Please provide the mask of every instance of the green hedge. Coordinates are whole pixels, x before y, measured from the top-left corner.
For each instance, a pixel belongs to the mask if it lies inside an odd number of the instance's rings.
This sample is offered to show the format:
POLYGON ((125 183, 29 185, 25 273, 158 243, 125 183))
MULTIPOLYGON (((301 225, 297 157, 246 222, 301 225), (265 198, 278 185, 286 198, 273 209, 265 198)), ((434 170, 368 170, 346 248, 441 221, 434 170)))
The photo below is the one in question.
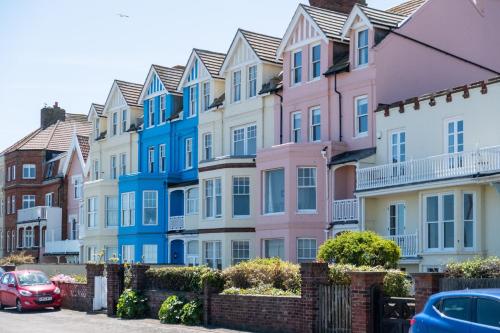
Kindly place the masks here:
POLYGON ((300 266, 292 263, 286 262, 276 258, 270 259, 259 259, 261 258, 243 262, 223 270, 222 275, 225 281, 225 288, 249 289, 264 286, 269 286, 272 288, 295 293, 299 292, 301 285, 300 266))
POLYGON ((148 302, 147 298, 138 292, 130 289, 126 289, 120 296, 118 301, 117 308, 117 317, 124 319, 136 319, 145 318, 148 313, 149 309, 148 302))
POLYGON ((351 281, 349 272, 359 271, 366 272, 386 272, 384 279, 384 294, 393 297, 406 297, 410 295, 412 285, 407 274, 399 270, 393 269, 386 269, 380 266, 375 267, 335 264, 330 266, 329 274, 330 276, 330 282, 336 284, 348 285, 351 281))
POLYGON ((219 289, 221 289, 224 283, 220 272, 204 266, 197 267, 176 267, 154 268, 150 268, 146 273, 150 286, 155 289, 164 290, 190 292, 201 293, 203 290, 203 284, 206 282, 219 289))
POLYGON ((276 296, 300 296, 300 291, 298 290, 291 291, 287 291, 280 289, 273 288, 271 285, 260 285, 260 286, 252 288, 245 289, 237 288, 232 287, 224 290, 221 294, 228 295, 255 295, 276 296))
POLYGON ((161 322, 167 324, 176 324, 181 323, 185 325, 199 325, 202 323, 203 315, 203 310, 202 303, 198 300, 193 300, 188 302, 183 298, 174 295, 167 298, 163 303, 159 311, 158 316, 161 322))
POLYGON ((453 262, 448 264, 445 269, 445 276, 452 278, 500 278, 500 258, 496 257, 490 257, 488 258, 477 258, 462 262, 453 262))

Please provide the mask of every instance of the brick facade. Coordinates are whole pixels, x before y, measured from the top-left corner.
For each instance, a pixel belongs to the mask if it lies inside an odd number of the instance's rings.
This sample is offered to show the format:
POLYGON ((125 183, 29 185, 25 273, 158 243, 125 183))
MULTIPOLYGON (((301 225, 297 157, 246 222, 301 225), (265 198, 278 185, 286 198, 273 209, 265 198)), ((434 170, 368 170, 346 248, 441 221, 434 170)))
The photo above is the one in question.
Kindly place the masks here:
POLYGON ((415 280, 415 310, 417 314, 422 311, 428 299, 431 295, 439 292, 440 290, 439 281, 444 277, 444 273, 416 273, 412 274, 415 280))
POLYGON ((124 289, 124 266, 119 264, 109 264, 106 266, 107 288, 107 312, 108 316, 112 316, 116 315, 116 312, 118 300, 124 289))
POLYGON ((383 287, 383 281, 385 274, 384 272, 350 272, 351 280, 352 306, 351 313, 352 311, 352 333, 370 333, 375 332, 375 320, 374 311, 372 305, 372 296, 377 288, 380 292, 383 287))

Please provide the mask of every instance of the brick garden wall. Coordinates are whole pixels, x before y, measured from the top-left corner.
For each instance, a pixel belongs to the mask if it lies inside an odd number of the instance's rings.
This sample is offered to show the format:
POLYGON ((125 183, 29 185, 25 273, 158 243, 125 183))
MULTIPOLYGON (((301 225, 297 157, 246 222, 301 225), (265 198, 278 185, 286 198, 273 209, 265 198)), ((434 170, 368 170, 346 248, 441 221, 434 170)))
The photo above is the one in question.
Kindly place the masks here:
POLYGON ((303 315, 304 311, 303 302, 301 297, 282 297, 260 296, 232 295, 220 295, 216 294, 211 296, 210 301, 210 324, 217 326, 247 330, 259 332, 290 332, 308 332, 307 327, 307 323, 303 315))
POLYGON ((69 309, 79 311, 88 311, 91 307, 91 299, 89 298, 87 284, 75 283, 59 283, 58 285, 61 290, 62 304, 62 308, 69 309))
POLYGON ((189 301, 197 299, 203 300, 203 295, 198 295, 194 293, 183 292, 179 292, 152 290, 146 290, 144 293, 148 299, 148 303, 150 310, 150 317, 154 319, 158 319, 158 312, 162 304, 169 296, 176 295, 184 298, 189 301))

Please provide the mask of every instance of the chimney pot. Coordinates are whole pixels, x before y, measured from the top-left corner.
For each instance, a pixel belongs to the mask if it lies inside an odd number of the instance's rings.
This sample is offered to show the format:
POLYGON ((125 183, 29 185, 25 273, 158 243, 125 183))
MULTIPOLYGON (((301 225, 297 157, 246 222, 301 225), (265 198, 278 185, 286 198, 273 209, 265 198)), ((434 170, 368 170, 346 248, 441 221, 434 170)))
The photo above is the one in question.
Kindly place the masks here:
POLYGON ((366 5, 366 0, 309 0, 310 6, 317 7, 348 14, 350 13, 354 5, 357 4, 366 5))

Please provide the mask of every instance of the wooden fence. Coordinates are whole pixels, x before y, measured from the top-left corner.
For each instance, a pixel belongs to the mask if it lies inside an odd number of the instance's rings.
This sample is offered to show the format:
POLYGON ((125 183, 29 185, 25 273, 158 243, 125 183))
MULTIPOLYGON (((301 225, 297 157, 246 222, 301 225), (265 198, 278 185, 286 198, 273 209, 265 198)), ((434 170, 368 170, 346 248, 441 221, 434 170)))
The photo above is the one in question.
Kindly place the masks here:
POLYGON ((461 278, 442 278, 440 281, 440 291, 448 291, 468 289, 498 288, 500 288, 500 278, 471 279, 461 278))
POLYGON ((318 325, 320 333, 350 333, 352 329, 351 318, 351 306, 352 302, 351 289, 349 285, 322 285, 319 289, 319 310, 318 325))

